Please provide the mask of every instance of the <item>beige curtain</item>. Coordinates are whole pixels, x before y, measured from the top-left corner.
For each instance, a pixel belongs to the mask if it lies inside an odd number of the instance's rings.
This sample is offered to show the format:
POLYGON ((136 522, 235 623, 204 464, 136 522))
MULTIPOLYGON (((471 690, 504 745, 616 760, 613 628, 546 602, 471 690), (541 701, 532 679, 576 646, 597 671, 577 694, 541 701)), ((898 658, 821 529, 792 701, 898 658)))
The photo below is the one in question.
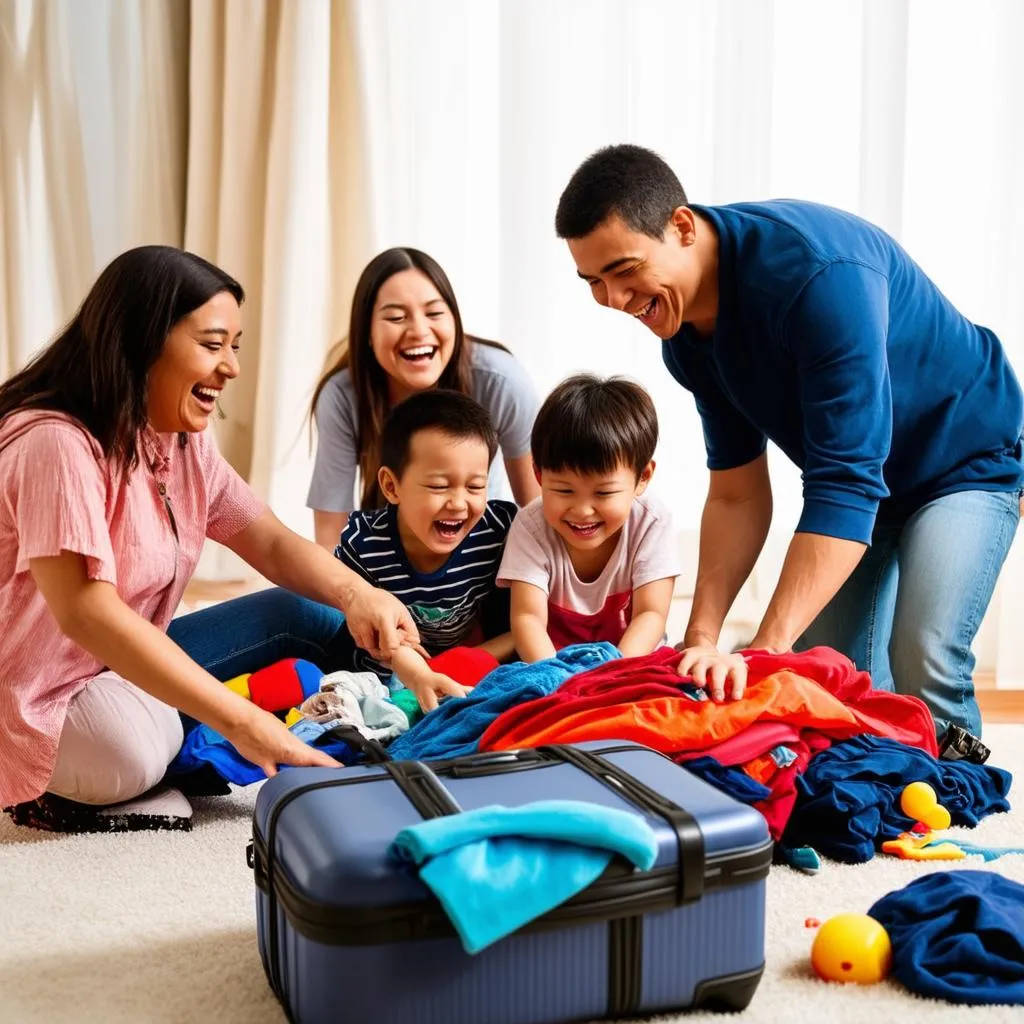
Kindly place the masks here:
POLYGON ((85 183, 85 164, 64 9, 53 3, 0 0, 0 373, 5 377, 19 368, 73 310, 91 281, 94 265, 85 183))
MULTIPOLYGON (((224 393, 223 420, 214 425, 224 454, 287 524, 311 537, 313 523, 304 501, 311 466, 305 417, 329 345, 344 333, 349 298, 368 251, 359 86, 349 0, 0 0, 0 372, 5 377, 22 366, 72 315, 101 268, 122 250, 144 243, 180 244, 220 264, 240 279, 247 291, 241 377, 224 393)), ((252 570, 212 544, 200 564, 199 576, 211 579, 245 579, 252 570)))
MULTIPOLYGON (((311 537, 312 520, 304 502, 311 464, 305 426, 310 397, 331 341, 342 333, 354 280, 367 256, 357 82, 347 3, 322 0, 193 0, 191 18, 189 150, 185 246, 218 263, 241 280, 247 291, 240 377, 224 394, 224 419, 216 424, 221 450, 289 526, 311 537)), ((204 555, 198 574, 204 578, 235 578, 246 569, 222 549, 213 548, 204 555)))
POLYGON ((88 4, 59 0, 0 0, 0 373, 5 377, 22 366, 72 315, 101 268, 118 252, 146 241, 181 245, 184 222, 185 133, 187 108, 188 8, 181 0, 93 0, 88 4))

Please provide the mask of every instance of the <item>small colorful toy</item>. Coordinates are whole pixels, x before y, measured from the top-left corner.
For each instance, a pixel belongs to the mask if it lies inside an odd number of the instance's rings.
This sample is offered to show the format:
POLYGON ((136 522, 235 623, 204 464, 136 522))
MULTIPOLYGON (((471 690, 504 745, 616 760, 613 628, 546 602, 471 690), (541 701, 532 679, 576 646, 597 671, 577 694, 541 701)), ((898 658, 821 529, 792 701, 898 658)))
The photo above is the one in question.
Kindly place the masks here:
POLYGON ((267 711, 274 712, 284 711, 295 708, 319 690, 323 674, 317 666, 302 659, 288 658, 250 674, 244 674, 227 681, 224 685, 267 711))
POLYGON ((811 952, 811 961, 816 974, 824 980, 868 984, 880 982, 887 976, 892 964, 892 946, 887 932, 875 919, 863 914, 842 914, 827 920, 816 933, 811 952))
POLYGON ((920 833, 904 832, 895 840, 887 841, 882 844, 882 852, 892 854, 904 859, 918 861, 947 860, 960 860, 972 855, 982 856, 986 862, 1007 854, 1024 854, 1024 848, 1005 848, 985 847, 929 832, 920 833))
POLYGON ((940 805, 935 791, 931 785, 921 780, 910 784, 903 789, 900 798, 900 807, 905 815, 915 821, 923 823, 928 829, 941 831, 951 826, 951 817, 949 811, 940 805))

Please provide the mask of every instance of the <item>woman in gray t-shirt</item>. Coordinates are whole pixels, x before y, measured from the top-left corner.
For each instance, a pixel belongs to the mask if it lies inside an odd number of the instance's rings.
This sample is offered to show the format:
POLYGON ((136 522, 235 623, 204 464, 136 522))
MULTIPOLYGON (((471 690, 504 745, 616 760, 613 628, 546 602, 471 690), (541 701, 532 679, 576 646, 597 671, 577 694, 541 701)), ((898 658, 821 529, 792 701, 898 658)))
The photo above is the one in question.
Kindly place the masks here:
POLYGON ((499 436, 505 474, 492 472, 490 496, 507 496, 506 485, 517 503, 523 506, 540 493, 531 464, 530 435, 537 408, 537 396, 527 375, 509 351, 499 344, 465 335, 452 286, 442 268, 429 255, 412 248, 392 248, 375 257, 364 270, 354 292, 347 345, 338 360, 318 383, 312 405, 318 436, 315 464, 306 505, 314 510, 316 542, 333 551, 350 510, 379 508, 385 503, 377 484, 380 432, 386 414, 393 405, 412 394, 436 386, 458 390, 478 400, 489 412, 499 436))

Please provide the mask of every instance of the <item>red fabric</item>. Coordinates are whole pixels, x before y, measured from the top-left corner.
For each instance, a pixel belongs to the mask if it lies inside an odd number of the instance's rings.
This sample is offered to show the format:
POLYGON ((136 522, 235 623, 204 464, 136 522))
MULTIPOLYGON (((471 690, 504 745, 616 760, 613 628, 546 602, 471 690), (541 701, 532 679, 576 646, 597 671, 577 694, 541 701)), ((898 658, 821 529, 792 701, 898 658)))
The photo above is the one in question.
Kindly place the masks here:
POLYGON ((478 747, 483 751, 612 738, 633 740, 667 753, 705 752, 757 721, 785 721, 801 729, 813 729, 839 740, 866 733, 890 737, 937 755, 934 725, 927 707, 916 698, 872 690, 868 673, 858 672, 848 658, 825 647, 799 654, 773 655, 753 651, 748 657, 748 684, 743 700, 720 703, 694 701, 679 692, 680 677, 676 670, 681 654, 665 646, 645 657, 615 660, 569 679, 553 694, 510 709, 498 717, 485 732, 478 747))
POLYGON ((681 693, 677 668, 681 655, 670 648, 662 648, 645 657, 615 660, 569 679, 553 694, 510 709, 499 716, 484 733, 478 747, 482 751, 607 739, 633 740, 683 760, 715 753, 715 749, 739 736, 757 722, 787 723, 799 732, 799 740, 785 743, 797 754, 797 761, 776 773, 770 781, 772 796, 760 805, 774 836, 780 835, 795 803, 795 780, 814 754, 836 741, 865 733, 889 737, 938 755, 934 725, 927 707, 917 698, 872 690, 868 673, 858 672, 850 660, 829 648, 818 648, 799 654, 773 655, 762 652, 747 653, 748 685, 743 700, 720 703, 695 701, 681 693))
POLYGON ((630 622, 632 610, 632 590, 609 595, 602 608, 596 613, 586 614, 558 606, 549 600, 547 632, 557 651, 574 644, 606 641, 616 645, 620 642, 630 622))
POLYGON ((740 765, 781 745, 790 745, 799 740, 800 732, 793 726, 785 722, 775 721, 760 721, 752 724, 741 732, 706 750, 680 752, 676 758, 680 763, 696 758, 707 756, 713 757, 721 764, 727 766, 740 765))
POLYGON ((797 760, 784 768, 778 770, 772 778, 764 783, 772 790, 768 798, 752 805, 762 813, 766 820, 772 837, 777 840, 781 837, 791 814, 797 797, 796 778, 804 772, 811 759, 818 753, 831 745, 833 738, 807 729, 802 740, 785 745, 797 755, 797 760))
POLYGON ((448 676, 465 687, 472 687, 499 665, 498 661, 486 651, 471 647, 460 646, 448 650, 429 659, 428 664, 434 670, 448 676))
MULTIPOLYGON (((824 647, 789 655, 748 652, 748 686, 743 700, 723 703, 694 701, 680 692, 679 653, 664 647, 643 658, 618 659, 571 678, 556 693, 510 709, 498 717, 480 739, 479 750, 494 750, 598 739, 630 739, 685 760, 741 746, 743 732, 765 723, 785 723, 799 731, 799 739, 785 743, 797 754, 797 760, 770 778, 771 797, 757 805, 776 839, 781 835, 796 799, 795 780, 815 754, 835 741, 866 732, 890 737, 937 755, 934 725, 926 706, 916 698, 871 690, 870 678, 839 653, 824 647)), ((773 734, 765 733, 759 742, 766 742, 773 734)))

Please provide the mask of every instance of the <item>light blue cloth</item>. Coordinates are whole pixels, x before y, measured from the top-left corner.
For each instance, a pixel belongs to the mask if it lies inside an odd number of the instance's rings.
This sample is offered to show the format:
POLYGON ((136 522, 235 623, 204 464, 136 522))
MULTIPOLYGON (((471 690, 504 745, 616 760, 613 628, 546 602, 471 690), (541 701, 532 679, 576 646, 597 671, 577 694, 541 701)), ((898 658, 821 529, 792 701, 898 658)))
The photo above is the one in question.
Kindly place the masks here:
POLYGON ((420 866, 420 878, 435 893, 454 925, 467 952, 474 954, 564 902, 598 878, 616 852, 643 870, 648 870, 658 856, 655 833, 642 817, 630 812, 579 801, 548 800, 509 809, 498 805, 429 820, 400 830, 390 848, 391 855, 420 866))
POLYGON ((477 752, 479 739, 494 720, 508 708, 553 693, 571 676, 622 656, 614 646, 606 642, 567 646, 552 658, 533 663, 518 662, 501 665, 486 676, 463 698, 447 699, 391 744, 389 750, 394 759, 424 760, 449 758, 477 752))

